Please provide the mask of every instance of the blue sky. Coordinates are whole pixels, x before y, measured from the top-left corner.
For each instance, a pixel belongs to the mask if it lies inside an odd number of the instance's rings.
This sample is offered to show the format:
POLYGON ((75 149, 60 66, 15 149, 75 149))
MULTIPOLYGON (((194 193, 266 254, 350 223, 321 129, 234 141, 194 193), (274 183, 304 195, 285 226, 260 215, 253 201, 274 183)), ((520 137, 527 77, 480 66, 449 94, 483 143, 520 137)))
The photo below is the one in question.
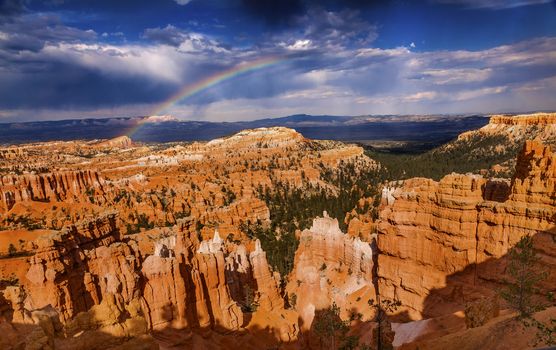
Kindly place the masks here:
POLYGON ((179 102, 162 112, 184 119, 224 121, 244 120, 301 113, 345 115, 387 114, 481 113, 556 110, 556 2, 545 0, 345 0, 341 1, 327 0, 85 0, 0 0, 0 122, 4 121, 147 115, 157 111, 156 107, 182 88, 229 69, 268 57, 281 57, 282 63, 234 77, 179 102))

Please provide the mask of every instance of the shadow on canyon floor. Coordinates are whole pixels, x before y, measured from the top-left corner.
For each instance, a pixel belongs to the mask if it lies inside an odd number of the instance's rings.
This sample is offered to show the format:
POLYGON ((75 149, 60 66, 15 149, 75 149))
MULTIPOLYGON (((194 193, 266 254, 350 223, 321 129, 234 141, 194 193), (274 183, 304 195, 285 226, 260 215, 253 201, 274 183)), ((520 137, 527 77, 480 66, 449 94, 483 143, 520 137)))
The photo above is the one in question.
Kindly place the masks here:
MULTIPOLYGON (((453 274, 446 277, 445 287, 431 290, 430 294, 426 298, 424 303, 423 314, 425 318, 436 317, 464 309, 466 304, 481 297, 495 297, 504 286, 504 282, 507 278, 506 269, 509 259, 508 253, 500 258, 492 258, 482 263, 469 265, 462 271, 453 274)), ((556 227, 550 230, 538 232, 533 238, 535 249, 540 257, 549 255, 548 250, 556 244, 556 227)), ((538 264, 538 271, 545 271, 549 274, 540 285, 542 293, 550 291, 550 288, 554 288, 552 281, 556 280, 556 270, 544 264, 538 264)), ((551 261, 551 256, 544 261, 551 261)), ((410 321, 408 318, 404 321, 410 321)), ((504 308, 504 304, 500 305, 504 308)))
MULTIPOLYGON (((179 329, 168 327, 131 337, 121 336, 121 326, 114 324, 102 329, 95 329, 89 325, 85 325, 83 330, 64 337, 61 325, 58 321, 48 322, 39 318, 38 324, 10 323, 13 311, 1 309, 0 322, 0 348, 8 350, 27 348, 47 348, 67 350, 143 349, 148 350, 159 348, 165 350, 188 349, 219 349, 223 350, 234 349, 250 350, 275 349, 332 349, 332 343, 339 345, 341 341, 338 335, 334 340, 330 338, 321 340, 314 332, 314 324, 310 331, 301 332, 295 341, 282 341, 278 329, 263 328, 257 325, 250 325, 246 328, 238 331, 226 330, 224 326, 217 323, 205 328, 197 326, 185 329, 179 329)), ((360 335, 361 344, 370 344, 373 327, 371 322, 354 321, 351 326, 348 335, 360 335)), ((302 327, 304 323, 298 318, 297 323, 302 327)), ((321 315, 325 310, 317 310, 316 314, 321 315)), ((120 320, 127 323, 128 328, 130 319, 120 320)))
MULTIPOLYGON (((163 349, 240 349, 244 350, 259 349, 323 349, 319 338, 311 331, 300 332, 297 341, 287 342, 281 341, 280 330, 267 328, 248 324, 254 319, 252 313, 244 313, 244 329, 237 331, 226 331, 225 327, 214 322, 207 328, 203 329, 198 318, 189 314, 193 313, 187 313, 187 322, 194 330, 168 328, 152 331, 152 336, 163 349)), ((423 314, 428 317, 436 317, 464 309, 465 303, 482 296, 493 296, 500 287, 507 263, 507 255, 497 259, 493 258, 482 263, 469 265, 464 270, 446 277, 445 287, 432 290, 425 300, 423 314)), ((127 345, 122 345, 122 338, 100 331, 88 331, 68 339, 55 339, 56 349, 152 349, 153 342, 149 340, 149 336, 128 340, 127 345)), ((52 334, 54 330, 47 326, 19 324, 11 324, 11 310, 0 310, 0 348, 17 349, 26 342, 39 341, 43 334, 52 334), (3 313, 5 320, 1 319, 3 313)), ((548 254, 554 245, 555 228, 548 231, 540 232, 534 236, 534 244, 541 255, 548 254)), ((374 322, 353 321, 349 333, 360 336, 361 343, 371 343, 370 333, 374 327, 374 322)), ((180 273, 184 279, 191 278, 191 266, 180 264, 180 273)), ((187 305, 195 305, 197 301, 194 293, 188 293, 187 305)), ((396 321, 411 321, 406 313, 396 315, 396 321)), ((552 269, 546 283, 556 280, 556 269, 552 269)), ((175 310, 165 312, 168 322, 175 317, 175 310)), ((209 295, 204 279, 201 284, 205 290, 205 295, 209 295)), ((298 327, 303 328, 302 321, 297 319, 298 327)), ((214 320, 214 313, 209 309, 210 318, 214 320)), ((324 343, 326 349, 332 343, 324 343)), ((238 281, 245 279, 238 276, 238 281)))

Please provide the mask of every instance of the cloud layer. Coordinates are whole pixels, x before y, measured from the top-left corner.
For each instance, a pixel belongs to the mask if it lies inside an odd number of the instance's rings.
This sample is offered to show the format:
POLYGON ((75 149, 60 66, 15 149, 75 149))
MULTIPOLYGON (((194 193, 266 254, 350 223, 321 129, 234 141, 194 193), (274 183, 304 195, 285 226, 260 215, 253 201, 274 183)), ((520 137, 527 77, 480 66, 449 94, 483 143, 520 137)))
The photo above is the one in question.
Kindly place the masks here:
MULTIPOLYGON (((284 30, 263 32, 259 40, 245 45, 231 45, 217 36, 170 24, 142 29, 139 41, 111 41, 94 30, 65 24, 58 15, 45 13, 37 14, 23 12, 16 2, 6 2, 12 15, 0 25, 0 121, 30 119, 125 115, 147 115, 157 110, 157 106, 182 88, 223 72, 266 57, 278 57, 280 63, 258 70, 243 73, 181 101, 164 112, 188 119, 240 120, 300 113, 323 114, 380 114, 492 112, 556 109, 554 94, 556 90, 556 38, 549 36, 524 40, 508 45, 500 45, 481 50, 453 50, 419 51, 419 43, 408 42, 407 46, 384 48, 375 47, 381 26, 364 18, 360 11, 349 8, 333 10, 314 5, 301 12, 294 6, 290 12, 283 10, 289 24, 284 30)), ((441 0, 475 6, 473 0, 441 0)), ((516 6, 539 2, 522 0, 511 3, 516 6)), ((491 0, 488 6, 497 7, 501 2, 491 0)), ((247 1, 245 5, 259 11, 257 6, 247 1)))

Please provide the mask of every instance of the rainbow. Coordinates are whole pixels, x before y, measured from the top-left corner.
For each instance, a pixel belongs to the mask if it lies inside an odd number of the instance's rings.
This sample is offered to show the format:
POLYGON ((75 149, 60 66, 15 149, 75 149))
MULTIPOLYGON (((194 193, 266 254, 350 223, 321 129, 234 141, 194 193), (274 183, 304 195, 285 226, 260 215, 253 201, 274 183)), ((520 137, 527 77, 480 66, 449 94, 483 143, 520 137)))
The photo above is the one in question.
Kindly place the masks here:
MULTIPOLYGON (((284 62, 286 58, 277 56, 273 56, 237 65, 224 71, 220 72, 192 84, 185 86, 178 91, 163 102, 156 106, 150 114, 151 116, 160 115, 178 102, 185 99, 200 93, 222 82, 252 71, 258 70, 284 62)), ((125 134, 130 138, 146 121, 142 121, 135 125, 125 134)))

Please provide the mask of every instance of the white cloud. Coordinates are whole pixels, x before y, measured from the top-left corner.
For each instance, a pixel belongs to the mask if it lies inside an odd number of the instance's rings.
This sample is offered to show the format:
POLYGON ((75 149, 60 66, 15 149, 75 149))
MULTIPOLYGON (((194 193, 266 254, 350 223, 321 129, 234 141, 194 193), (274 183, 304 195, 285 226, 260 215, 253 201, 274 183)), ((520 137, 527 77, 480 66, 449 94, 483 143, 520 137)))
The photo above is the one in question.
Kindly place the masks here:
POLYGON ((440 94, 434 91, 422 91, 424 92, 420 92, 404 97, 403 100, 407 102, 420 102, 422 101, 433 100, 440 94))
POLYGON ((504 86, 498 86, 496 87, 490 87, 473 90, 466 90, 458 92, 452 97, 453 100, 458 101, 463 101, 477 98, 482 97, 489 95, 499 94, 505 92, 508 88, 504 86))
POLYGON ((293 44, 288 45, 285 43, 281 43, 281 47, 282 46, 289 50, 298 51, 308 50, 314 47, 311 40, 309 39, 300 40, 296 40, 293 44))
POLYGON ((453 68, 449 69, 430 69, 422 72, 422 76, 425 76, 432 82, 439 85, 458 84, 484 81, 490 77, 493 71, 492 68, 453 68))
MULTIPOLYGON (((48 64, 61 66, 57 72, 73 69, 69 74, 85 72, 82 76, 89 77, 91 71, 98 73, 95 79, 107 79, 106 87, 121 82, 144 82, 146 87, 140 86, 138 95, 112 109, 93 100, 92 107, 84 107, 72 115, 93 116, 128 115, 148 114, 157 102, 147 103, 144 96, 152 96, 161 85, 167 89, 156 98, 163 99, 183 87, 235 66, 267 57, 287 57, 278 65, 237 76, 174 106, 164 112, 181 117, 220 120, 248 119, 298 113, 329 114, 484 112, 512 107, 526 110, 556 108, 556 100, 552 97, 556 83, 552 80, 556 75, 556 38, 541 38, 475 51, 412 51, 415 45, 386 49, 372 47, 359 41, 368 38, 362 23, 353 26, 349 21, 359 19, 353 14, 324 13, 321 23, 307 32, 298 32, 296 36, 273 38, 263 45, 244 48, 229 48, 221 44, 216 38, 170 26, 148 29, 144 34, 149 41, 142 44, 92 42, 72 39, 76 37, 93 37, 94 33, 65 31, 56 35, 65 39, 57 41, 50 40, 34 49, 14 52, 0 49, 0 108, 11 113, 11 119, 20 112, 7 108, 17 95, 9 91, 26 91, 18 83, 37 72, 45 82, 52 78, 48 64), (339 26, 343 28, 345 36, 333 29, 339 26), (317 28, 322 28, 324 34, 319 38, 317 28)), ((27 85, 29 90, 53 93, 46 100, 64 100, 66 95, 59 95, 45 83, 38 87, 34 84, 27 85)), ((40 113, 26 112, 39 118, 48 114, 70 115, 40 106, 40 113)), ((0 45, 14 33, 0 31, 0 45)), ((68 80, 78 89, 87 87, 78 80, 68 80)), ((30 93, 21 104, 26 106, 37 94, 30 93)))
POLYGON ((189 4, 192 0, 174 0, 177 4, 181 5, 185 5, 189 4))
POLYGON ((175 49, 163 46, 155 47, 148 47, 132 45, 126 46, 120 46, 105 44, 77 44, 63 43, 56 45, 48 45, 42 50, 43 58, 48 58, 59 61, 71 63, 77 63, 83 66, 95 69, 107 74, 137 76, 144 76, 152 79, 178 83, 182 82, 184 71, 183 66, 180 64, 185 62, 186 57, 179 55, 175 49))

